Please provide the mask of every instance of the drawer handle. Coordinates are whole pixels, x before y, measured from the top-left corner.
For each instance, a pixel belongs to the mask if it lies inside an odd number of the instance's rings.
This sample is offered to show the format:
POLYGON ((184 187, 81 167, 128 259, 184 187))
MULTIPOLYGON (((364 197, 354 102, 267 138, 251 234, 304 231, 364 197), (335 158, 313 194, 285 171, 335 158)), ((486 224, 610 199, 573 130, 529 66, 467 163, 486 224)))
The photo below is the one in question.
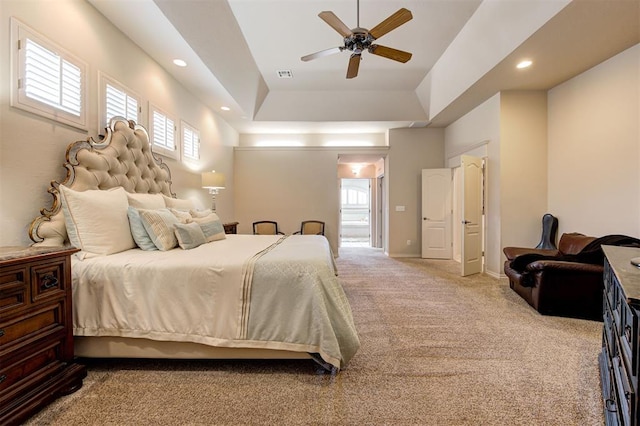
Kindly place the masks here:
POLYGON ((4 375, 0 375, 0 383, 4 382, 7 378, 7 376, 3 374, 4 375))
POLYGON ((59 283, 57 278, 53 275, 44 275, 42 279, 41 284, 41 288, 42 290, 46 290, 57 287, 59 283))
POLYGON ((5 335, 5 331, 4 329, 0 329, 0 337, 3 337, 5 335))

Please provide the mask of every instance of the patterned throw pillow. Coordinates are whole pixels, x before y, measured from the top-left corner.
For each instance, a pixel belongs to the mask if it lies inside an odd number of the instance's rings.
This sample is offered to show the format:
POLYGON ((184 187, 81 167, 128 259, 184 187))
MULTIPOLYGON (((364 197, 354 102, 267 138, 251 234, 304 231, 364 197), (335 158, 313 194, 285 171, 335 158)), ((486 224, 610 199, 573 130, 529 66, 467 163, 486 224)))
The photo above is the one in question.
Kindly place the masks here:
POLYGON ((195 223, 191 223, 183 224, 179 223, 174 225, 174 231, 180 247, 185 250, 194 248, 200 246, 206 242, 205 236, 199 224, 195 223))
POLYGON ((210 242, 225 239, 226 237, 224 227, 216 213, 211 212, 207 217, 199 218, 194 217, 192 221, 199 224, 206 238, 206 242, 210 242))
POLYGON ((166 251, 174 248, 177 246, 178 242, 174 232, 174 225, 179 223, 178 219, 167 209, 150 210, 144 209, 139 209, 140 216, 144 227, 153 242, 158 249, 162 251, 166 251))

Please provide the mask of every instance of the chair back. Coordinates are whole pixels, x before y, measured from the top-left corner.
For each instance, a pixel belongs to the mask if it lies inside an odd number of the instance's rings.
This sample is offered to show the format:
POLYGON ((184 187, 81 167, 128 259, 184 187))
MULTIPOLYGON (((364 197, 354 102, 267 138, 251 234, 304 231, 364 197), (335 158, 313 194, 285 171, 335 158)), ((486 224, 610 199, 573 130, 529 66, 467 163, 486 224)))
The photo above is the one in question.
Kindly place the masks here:
POLYGON ((279 233, 278 228, 277 222, 273 221, 259 221, 253 223, 253 233, 256 235, 275 235, 279 233))
POLYGON ((316 221, 312 220, 310 221, 303 221, 301 225, 301 229, 300 233, 310 235, 324 235, 324 231, 325 223, 321 221, 316 221))

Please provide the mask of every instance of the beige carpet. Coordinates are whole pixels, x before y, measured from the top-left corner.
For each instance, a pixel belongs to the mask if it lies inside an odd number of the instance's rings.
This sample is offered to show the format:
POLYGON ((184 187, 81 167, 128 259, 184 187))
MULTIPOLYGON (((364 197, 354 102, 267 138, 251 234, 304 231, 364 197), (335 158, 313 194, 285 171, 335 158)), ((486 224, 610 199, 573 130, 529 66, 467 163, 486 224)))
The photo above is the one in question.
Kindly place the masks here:
POLYGON ((28 422, 33 425, 324 425, 603 425, 603 419, 597 359, 600 343, 601 323, 575 319, 541 316, 508 288, 508 282, 484 276, 460 278, 456 262, 387 258, 377 249, 342 248, 338 262, 340 277, 351 302, 362 345, 349 367, 334 377, 320 373, 312 361, 182 361, 116 360, 88 363, 89 373, 82 390, 55 402, 28 422))

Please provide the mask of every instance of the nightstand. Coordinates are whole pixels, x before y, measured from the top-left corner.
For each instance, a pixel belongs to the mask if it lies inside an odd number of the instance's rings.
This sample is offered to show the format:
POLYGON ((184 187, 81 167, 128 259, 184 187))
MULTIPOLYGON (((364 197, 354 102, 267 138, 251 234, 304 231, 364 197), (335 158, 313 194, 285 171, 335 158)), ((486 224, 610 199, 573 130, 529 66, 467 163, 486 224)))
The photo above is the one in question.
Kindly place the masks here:
POLYGON ((227 223, 223 224, 224 229, 226 234, 237 234, 237 226, 239 222, 229 222, 231 223, 227 223))
POLYGON ((74 362, 72 320, 71 265, 70 256, 79 250, 72 247, 53 247, 41 248, 19 247, 0 247, 0 424, 18 424, 58 397, 74 392, 82 386, 82 381, 86 374, 85 367, 74 362))

